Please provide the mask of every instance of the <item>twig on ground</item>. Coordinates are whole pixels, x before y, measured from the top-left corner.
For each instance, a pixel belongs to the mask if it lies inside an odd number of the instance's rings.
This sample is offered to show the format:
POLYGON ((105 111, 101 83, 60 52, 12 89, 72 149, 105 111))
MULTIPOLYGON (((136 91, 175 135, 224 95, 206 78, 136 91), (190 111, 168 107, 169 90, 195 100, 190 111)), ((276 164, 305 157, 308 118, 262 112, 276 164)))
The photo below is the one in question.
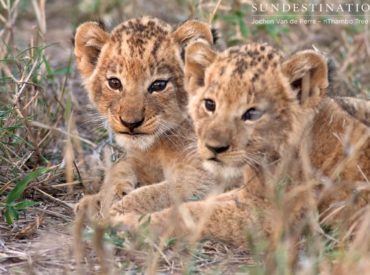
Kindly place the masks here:
POLYGON ((34 189, 46 197, 52 200, 65 207, 69 210, 73 210, 73 206, 72 206, 69 204, 61 200, 54 197, 47 193, 36 187, 34 187, 34 189))
POLYGON ((70 222, 73 218, 50 210, 46 209, 35 208, 35 210, 49 215, 52 216, 57 217, 55 218, 60 218, 67 222, 70 222))

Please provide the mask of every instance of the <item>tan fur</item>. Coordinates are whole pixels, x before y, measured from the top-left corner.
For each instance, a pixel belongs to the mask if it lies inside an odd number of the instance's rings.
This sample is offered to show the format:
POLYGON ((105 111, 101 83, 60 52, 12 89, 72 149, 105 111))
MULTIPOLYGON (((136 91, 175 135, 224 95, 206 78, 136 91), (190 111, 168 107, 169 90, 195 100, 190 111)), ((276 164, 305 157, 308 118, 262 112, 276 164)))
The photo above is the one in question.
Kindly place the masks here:
POLYGON ((335 97, 335 101, 346 111, 360 121, 366 125, 370 127, 370 101, 368 100, 361 99, 350 97, 335 97))
MULTIPOLYGON (((326 97, 328 81, 326 60, 318 53, 311 51, 300 52, 285 60, 277 51, 267 45, 253 44, 231 48, 221 53, 217 54, 204 43, 195 43, 186 49, 185 78, 186 89, 191 96, 189 108, 198 138, 198 150, 206 166, 210 171, 228 177, 231 171, 245 172, 245 184, 242 188, 221 195, 212 200, 187 203, 180 206, 179 211, 169 209, 151 214, 151 231, 172 235, 182 235, 198 239, 210 238, 222 240, 238 245, 247 243, 246 234, 249 229, 259 225, 263 234, 270 234, 277 214, 272 198, 277 184, 284 186, 285 193, 282 213, 286 216, 286 221, 293 226, 314 205, 321 214, 321 218, 326 224, 343 223, 369 201, 368 188, 365 188, 370 176, 370 129, 341 109, 334 100, 326 97), (205 99, 214 100, 215 111, 206 110, 205 99), (242 120, 243 114, 252 108, 258 111, 253 113, 252 119, 242 120), (176 215, 176 223, 170 228, 170 221, 176 215), (221 153, 215 153, 210 148, 222 149, 221 153), (196 225, 200 223, 203 225, 198 233, 196 225), (337 208, 341 211, 335 212, 329 211, 337 208)), ((113 219, 113 223, 126 225, 134 229, 138 227, 138 215, 132 213, 113 219)))
POLYGON ((118 198, 125 196, 137 187, 158 183, 154 186, 142 188, 132 193, 119 204, 114 207, 115 211, 122 212, 126 206, 144 212, 149 212, 167 207, 177 201, 187 200, 195 196, 201 198, 215 181, 202 168, 200 160, 195 153, 194 143, 195 137, 191 123, 186 113, 187 96, 183 86, 183 62, 181 56, 186 44, 198 40, 211 45, 213 41, 211 29, 207 24, 196 21, 187 21, 175 29, 159 19, 149 17, 127 20, 116 27, 110 34, 96 23, 90 22, 82 24, 77 30, 75 40, 75 54, 78 67, 89 95, 99 111, 107 120, 114 133, 118 144, 124 147, 127 152, 127 157, 118 163, 109 171, 99 193, 91 196, 85 196, 77 206, 77 210, 91 207, 103 215, 118 198), (149 87, 157 80, 169 80, 163 91, 149 92, 149 87), (112 88, 109 83, 110 78, 117 78, 121 84, 118 89, 112 88), (133 129, 126 126, 141 120, 141 125, 133 129))

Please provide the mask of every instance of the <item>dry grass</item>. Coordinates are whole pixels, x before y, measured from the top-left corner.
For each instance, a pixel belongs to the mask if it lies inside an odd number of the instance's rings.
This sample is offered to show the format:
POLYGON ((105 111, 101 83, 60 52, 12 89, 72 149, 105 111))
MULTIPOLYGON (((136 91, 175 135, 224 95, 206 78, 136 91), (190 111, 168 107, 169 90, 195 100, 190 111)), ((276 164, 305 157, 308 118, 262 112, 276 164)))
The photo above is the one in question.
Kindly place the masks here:
MULTIPOLYGON (((286 26, 282 25, 266 26, 251 25, 248 1, 214 0, 201 1, 189 0, 167 1, 123 1, 119 6, 115 0, 85 0, 76 5, 75 1, 13 0, 0 0, 0 202, 1 219, 0 224, 0 273, 38 274, 75 272, 76 267, 72 249, 71 225, 73 218, 73 206, 84 193, 95 192, 98 188, 105 165, 104 155, 108 152, 112 159, 117 159, 120 153, 96 112, 87 100, 74 65, 71 40, 75 26, 80 22, 93 18, 101 18, 109 24, 134 16, 150 14, 174 23, 184 20, 190 16, 213 22, 221 30, 227 45, 251 41, 266 41, 289 53, 314 45, 335 59, 338 65, 337 83, 332 90, 332 94, 351 95, 366 98, 370 96, 370 39, 367 26, 351 26, 335 25, 320 27, 313 25, 286 26), (9 201, 9 194, 16 189, 22 191, 14 201, 9 201), (15 221, 10 226, 5 222, 6 211, 9 207, 8 215, 15 221), (18 205, 25 200, 24 209, 18 205)), ((137 272, 152 271, 168 273, 226 273, 249 272, 255 274, 275 273, 286 274, 291 272, 291 244, 298 242, 295 234, 283 237, 283 227, 273 251, 267 251, 266 240, 257 241, 249 253, 214 242, 196 243, 190 247, 172 240, 167 240, 158 245, 147 241, 145 232, 137 238, 120 240, 114 233, 99 231, 102 237, 93 237, 93 230, 86 230, 87 243, 81 269, 92 273, 106 269, 137 272), (99 262, 99 249, 91 249, 95 244, 95 248, 104 246, 108 258, 99 262)), ((326 232, 311 228, 298 243, 299 265, 295 268, 302 274, 324 273, 345 274, 370 270, 369 237, 370 211, 365 208, 357 236, 353 240, 338 232, 326 232)))

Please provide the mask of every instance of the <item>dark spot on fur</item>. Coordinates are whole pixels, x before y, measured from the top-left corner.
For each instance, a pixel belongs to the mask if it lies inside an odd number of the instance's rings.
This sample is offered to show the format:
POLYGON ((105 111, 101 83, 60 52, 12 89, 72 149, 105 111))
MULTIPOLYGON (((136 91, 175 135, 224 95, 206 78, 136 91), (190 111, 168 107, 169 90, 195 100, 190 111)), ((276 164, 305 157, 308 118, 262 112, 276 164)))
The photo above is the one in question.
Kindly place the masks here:
POLYGON ((155 24, 155 22, 151 20, 149 20, 147 24, 149 26, 147 27, 151 27, 154 28, 155 24))
POLYGON ((256 82, 254 81, 258 80, 259 76, 258 74, 254 74, 251 80, 252 82, 256 82))
POLYGON ((160 46, 160 42, 161 42, 160 40, 156 40, 154 43, 151 53, 151 54, 155 59, 156 57, 156 55, 158 50, 160 46))
POLYGON ((236 60, 235 66, 234 73, 236 73, 240 75, 240 76, 243 75, 246 70, 247 70, 248 66, 248 65, 245 59, 241 58, 240 58, 236 60))

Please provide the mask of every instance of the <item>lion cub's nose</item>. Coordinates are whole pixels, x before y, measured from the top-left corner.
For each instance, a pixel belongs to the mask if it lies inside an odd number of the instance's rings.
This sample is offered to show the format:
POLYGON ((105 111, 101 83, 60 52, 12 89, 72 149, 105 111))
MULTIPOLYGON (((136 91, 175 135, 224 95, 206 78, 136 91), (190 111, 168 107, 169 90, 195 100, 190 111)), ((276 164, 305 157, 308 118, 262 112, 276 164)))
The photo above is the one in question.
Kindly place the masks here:
POLYGON ((133 121, 135 122, 130 122, 123 120, 120 116, 120 120, 122 124, 123 125, 129 129, 132 133, 134 129, 139 127, 144 122, 144 118, 140 119, 142 120, 133 121))
POLYGON ((208 149, 209 150, 215 154, 219 154, 227 151, 230 147, 230 145, 222 146, 213 146, 206 144, 206 146, 208 149))

